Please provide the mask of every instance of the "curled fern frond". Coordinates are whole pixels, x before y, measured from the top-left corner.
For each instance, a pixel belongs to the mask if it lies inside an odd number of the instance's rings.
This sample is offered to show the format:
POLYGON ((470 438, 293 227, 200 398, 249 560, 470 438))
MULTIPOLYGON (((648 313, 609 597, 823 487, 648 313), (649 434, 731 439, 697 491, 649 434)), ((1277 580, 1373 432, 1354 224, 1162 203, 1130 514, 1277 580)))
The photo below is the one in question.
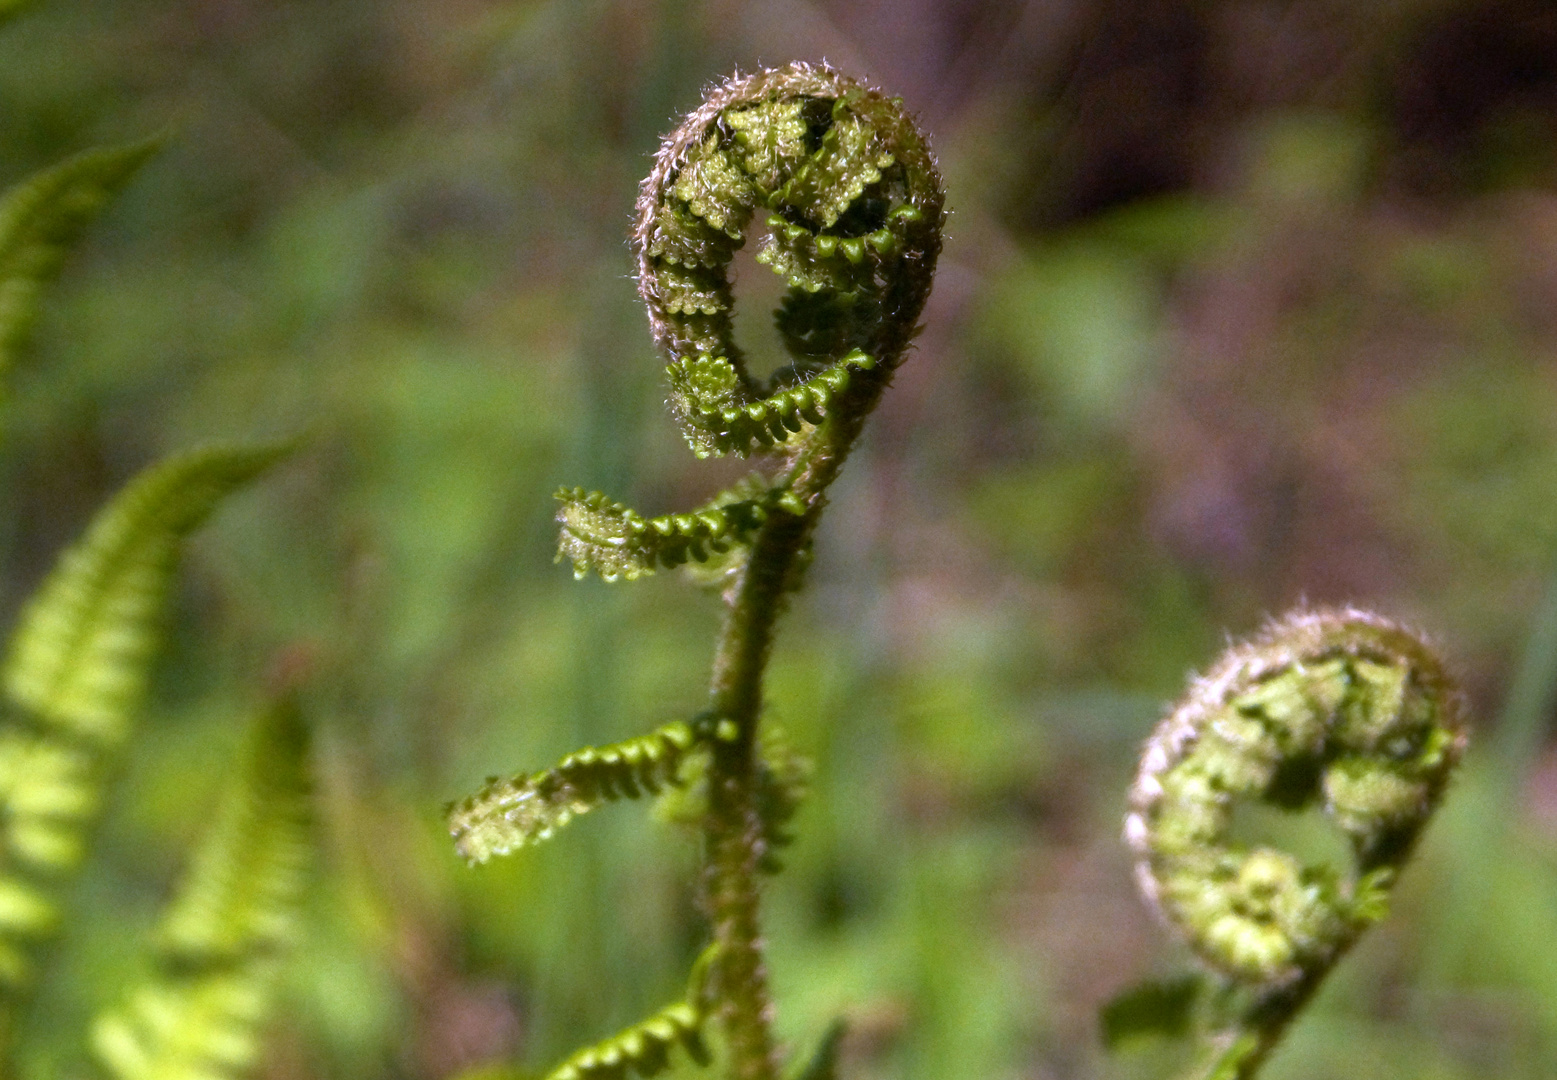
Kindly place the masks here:
POLYGON ((21 616, 3 672, 5 692, 37 722, 97 743, 121 741, 145 689, 151 656, 158 639, 159 618, 182 538, 200 524, 226 495, 253 479, 290 449, 283 445, 209 449, 178 456, 142 472, 94 521, 85 537, 67 552, 21 616))
MULTIPOLYGON (((70 246, 113 195, 160 146, 162 140, 151 140, 120 147, 86 151, 28 179, 0 196, 0 375, 4 374, 34 318, 39 292, 55 276, 70 246)), ((0 1, 0 20, 21 4, 0 1)))
POLYGON ((661 1010, 653 1016, 595 1045, 577 1052, 547 1075, 546 1080, 623 1080, 630 1073, 647 1080, 665 1071, 670 1065, 670 1051, 680 1045, 697 1064, 706 1066, 711 1059, 700 1032, 705 1014, 691 1002, 679 1002, 661 1010))
POLYGON ((302 892, 312 849, 307 731, 295 702, 288 700, 264 712, 252 728, 236 777, 225 790, 215 822, 193 858, 186 880, 164 919, 157 939, 163 971, 158 979, 133 991, 122 1006, 101 1016, 92 1030, 92 1046, 99 1060, 117 1080, 231 1080, 250 1069, 259 1056, 261 1030, 269 1010, 284 949, 296 934, 302 892))
POLYGON ((1148 743, 1131 794, 1125 834, 1137 857, 1137 876, 1148 899, 1211 968, 1220 990, 1208 998, 1201 1064, 1193 1075, 1204 1080, 1251 1080, 1321 981, 1367 927, 1385 916, 1390 889, 1443 794, 1465 744, 1460 697, 1438 658, 1416 635, 1376 615, 1356 610, 1298 611, 1271 625, 1253 641, 1232 648, 1157 728, 1148 743), (1238 844, 1230 837, 1234 814, 1244 802, 1292 811, 1318 807, 1349 841, 1353 866, 1312 865, 1272 846, 1238 844))
POLYGON ((632 580, 653 572, 659 567, 674 568, 691 561, 702 563, 743 543, 776 512, 803 513, 803 509, 786 490, 772 489, 744 498, 740 492, 728 492, 710 504, 689 513, 669 514, 647 519, 598 492, 587 493, 581 488, 559 490, 555 496, 561 504, 556 518, 561 525, 558 559, 569 558, 579 579, 593 568, 605 581, 632 580))
POLYGON ((1298 612, 1272 625, 1257 640, 1231 650, 1159 727, 1148 743, 1132 792, 1126 827, 1143 889, 1207 962, 1237 979, 1260 983, 1290 981, 1303 972, 1330 965, 1363 929, 1382 915, 1387 892, 1440 798, 1465 745, 1459 698, 1439 660, 1416 636, 1374 614, 1351 611, 1298 612), (1289 810, 1320 806, 1350 840, 1357 867, 1350 878, 1267 847, 1242 848, 1227 837, 1236 803, 1245 799, 1289 810))
POLYGON ((663 787, 678 785, 681 762, 696 740, 691 725, 677 721, 639 737, 603 747, 578 750, 547 771, 506 779, 490 778, 479 792, 445 809, 458 852, 474 865, 545 839, 570 820, 609 801, 658 793, 663 787))
POLYGON ((657 342, 670 354, 671 405, 697 455, 749 454, 792 442, 805 426, 819 424, 855 379, 886 378, 901 360, 931 286, 944 213, 939 176, 924 140, 897 102, 824 66, 793 64, 721 85, 667 138, 642 189, 633 239, 639 258, 639 285, 657 342), (768 234, 757 257, 790 285, 779 315, 780 330, 795 362, 765 385, 749 375, 734 341, 728 265, 757 211, 765 211, 768 234))

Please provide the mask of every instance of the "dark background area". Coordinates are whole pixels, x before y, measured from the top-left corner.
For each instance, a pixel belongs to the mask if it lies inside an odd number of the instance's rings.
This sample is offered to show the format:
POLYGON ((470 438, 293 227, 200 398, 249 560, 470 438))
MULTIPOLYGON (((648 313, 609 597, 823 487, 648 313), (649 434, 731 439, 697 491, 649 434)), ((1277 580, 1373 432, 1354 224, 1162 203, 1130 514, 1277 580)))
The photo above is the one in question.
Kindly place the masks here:
MULTIPOLYGON (((40 0, 0 32, 0 182, 11 183, 79 148, 169 129, 174 135, 74 254, 8 391, 0 481, 0 608, 12 614, 96 507, 149 460, 202 442, 312 431, 308 449, 225 511, 193 547, 154 697, 33 1020, 36 1075, 74 1075, 83 1027, 136 971, 151 926, 273 664, 305 664, 320 741, 322 864, 262 1076, 439 1078, 500 1058, 539 1068, 674 998, 700 941, 692 838, 630 805, 596 813, 548 844, 474 871, 459 863, 439 811, 490 774, 538 769, 580 745, 620 739, 700 709, 718 603, 672 574, 612 587, 554 566, 553 489, 581 483, 655 513, 689 506, 745 471, 742 463, 696 462, 676 434, 624 244, 633 198, 658 139, 715 78, 764 63, 825 59, 904 97, 939 152, 953 215, 925 331, 837 488, 805 593, 782 627, 769 714, 817 767, 785 875, 771 885, 768 933, 783 1037, 804 1049, 841 1013, 848 1078, 1155 1077, 1172 1073, 1172 1052, 1148 1044, 1104 1056, 1095 1008, 1134 980, 1189 963, 1136 899, 1118 827, 1139 744, 1191 670, 1293 603, 1357 603, 1426 628, 1451 658, 1471 698, 1476 737, 1462 777, 1380 926, 1332 980, 1267 1073, 1279 1078, 1547 1078, 1557 1073, 1557 753, 1550 741, 1557 624, 1557 11, 1545 1, 861 0, 487 2, 483 0, 40 0)), ((771 351, 766 269, 745 262, 738 333, 754 354, 771 351)))

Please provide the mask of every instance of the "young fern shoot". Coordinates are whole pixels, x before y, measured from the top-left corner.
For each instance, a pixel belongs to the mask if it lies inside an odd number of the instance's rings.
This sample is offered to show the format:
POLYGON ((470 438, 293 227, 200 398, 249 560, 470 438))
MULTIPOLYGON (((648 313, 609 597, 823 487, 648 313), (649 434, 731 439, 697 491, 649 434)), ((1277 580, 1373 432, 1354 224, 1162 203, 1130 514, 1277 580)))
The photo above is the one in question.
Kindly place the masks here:
POLYGON ((1389 891, 1443 794, 1465 744, 1460 697, 1435 654, 1414 634, 1374 614, 1352 609, 1290 613, 1249 643, 1232 648, 1157 728, 1147 745, 1131 795, 1125 830, 1144 895, 1215 974, 1204 1018, 1204 1059, 1193 1075, 1204 1080, 1251 1080, 1328 972, 1367 928, 1385 916, 1389 891), (1349 875, 1327 865, 1307 865, 1283 850, 1237 844, 1229 835, 1236 806, 1245 801, 1290 810, 1318 807, 1346 837, 1355 863, 1349 875))
POLYGON ((759 874, 777 868, 772 851, 798 796, 799 770, 767 759, 759 727, 764 669, 786 593, 797 587, 827 492, 916 332, 939 254, 944 213, 940 180, 929 148, 898 102, 824 66, 793 64, 721 84, 664 142, 642 187, 633 234, 639 285, 655 339, 669 358, 670 407, 697 456, 770 454, 776 464, 767 476, 746 481, 689 513, 646 518, 596 492, 560 491, 561 557, 612 582, 723 554, 727 569, 724 620, 716 646, 708 709, 690 724, 671 725, 639 740, 571 756, 553 770, 495 782, 449 811, 461 853, 476 862, 548 835, 563 822, 607 799, 686 782, 681 759, 697 753, 703 787, 704 903, 713 941, 685 1002, 571 1058, 552 1074, 555 1080, 653 1075, 666 1065, 665 1049, 678 1042, 696 1051, 699 1029, 711 1015, 720 1025, 728 1075, 735 1080, 773 1080, 778 1073, 759 923, 759 874), (775 322, 792 361, 766 381, 751 376, 734 341, 729 266, 753 217, 762 214, 768 231, 756 258, 788 282, 775 322))

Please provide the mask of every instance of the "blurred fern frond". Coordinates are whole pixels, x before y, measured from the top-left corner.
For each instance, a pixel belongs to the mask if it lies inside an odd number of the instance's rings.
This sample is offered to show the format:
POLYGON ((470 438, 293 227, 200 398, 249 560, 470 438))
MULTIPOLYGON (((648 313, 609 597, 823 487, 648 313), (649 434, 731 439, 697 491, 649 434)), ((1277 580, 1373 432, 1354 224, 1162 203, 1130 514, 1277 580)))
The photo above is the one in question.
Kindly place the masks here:
POLYGON ((165 915, 158 937, 162 975, 132 992, 121 1007, 98 1018, 92 1033, 93 1049, 108 1071, 121 1080, 212 1080, 237 1076, 258 1058, 260 1028, 265 1020, 285 945, 294 937, 312 844, 307 730, 295 701, 288 699, 263 712, 251 729, 235 780, 226 787, 214 824, 194 854, 185 882, 165 915))
POLYGON ((180 539, 200 524, 226 495, 251 480, 289 450, 289 444, 206 449, 181 455, 148 469, 130 483, 94 521, 83 539, 66 552, 21 616, 3 672, 5 694, 40 724, 93 742, 112 743, 122 740, 146 686, 150 658, 157 642, 157 622, 176 561, 180 539))
POLYGON ((789 827, 809 789, 812 771, 812 762, 794 750, 782 728, 771 725, 760 732, 758 766, 755 778, 755 802, 762 828, 758 867, 768 873, 778 873, 783 867, 776 852, 792 843, 794 838, 789 827))
POLYGON ((843 1019, 834 1020, 824 1033, 816 1048, 799 1072, 795 1074, 794 1080, 838 1080, 839 1074, 838 1064, 843 1041, 847 1031, 847 1024, 843 1019))
MULTIPOLYGON (((121 146, 86 151, 32 176, 0 195, 0 376, 6 372, 35 315, 39 293, 59 269, 70 246, 113 195, 162 144, 161 138, 121 146)), ((0 23, 27 1, 0 0, 0 23)))
POLYGON ((222 497, 275 461, 282 447, 208 450, 175 458, 143 473, 100 514, 79 543, 67 551, 21 617, 2 673, 6 710, 0 714, 0 924, 0 989, 15 993, 28 983, 32 967, 23 946, 51 931, 58 917, 44 884, 80 861, 83 833, 98 806, 107 749, 122 741, 142 697, 157 637, 157 623, 181 537, 201 521, 222 497))

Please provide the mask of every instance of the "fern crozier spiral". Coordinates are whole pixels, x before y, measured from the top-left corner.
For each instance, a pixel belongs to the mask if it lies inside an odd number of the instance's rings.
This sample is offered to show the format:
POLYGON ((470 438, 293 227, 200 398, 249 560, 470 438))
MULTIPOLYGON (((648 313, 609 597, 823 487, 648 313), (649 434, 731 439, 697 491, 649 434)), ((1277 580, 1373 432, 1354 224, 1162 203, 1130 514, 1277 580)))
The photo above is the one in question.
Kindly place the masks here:
POLYGON ((1232 648, 1159 725, 1147 744, 1131 794, 1125 829, 1143 892, 1207 963, 1236 979, 1261 984, 1281 983, 1327 969, 1369 924, 1383 916, 1388 890, 1443 793, 1465 742, 1459 694, 1434 653, 1414 634, 1375 614, 1348 609, 1295 612, 1274 623, 1251 642, 1232 648), (1317 805, 1349 839, 1356 866, 1350 877, 1327 866, 1305 865, 1291 854, 1265 846, 1243 847, 1228 837, 1235 807, 1243 799, 1294 811, 1317 805))
POLYGON ((657 343, 670 355, 671 405, 697 454, 749 454, 787 442, 807 424, 818 424, 853 380, 868 372, 888 373, 902 358, 931 287, 944 214, 940 180, 925 141, 897 102, 823 65, 793 64, 724 83, 666 139, 642 187, 633 238, 639 264, 639 287, 657 343), (748 374, 733 339, 733 298, 727 269, 749 223, 757 213, 766 213, 767 234, 757 257, 790 285, 776 319, 794 362, 765 385, 748 374))

